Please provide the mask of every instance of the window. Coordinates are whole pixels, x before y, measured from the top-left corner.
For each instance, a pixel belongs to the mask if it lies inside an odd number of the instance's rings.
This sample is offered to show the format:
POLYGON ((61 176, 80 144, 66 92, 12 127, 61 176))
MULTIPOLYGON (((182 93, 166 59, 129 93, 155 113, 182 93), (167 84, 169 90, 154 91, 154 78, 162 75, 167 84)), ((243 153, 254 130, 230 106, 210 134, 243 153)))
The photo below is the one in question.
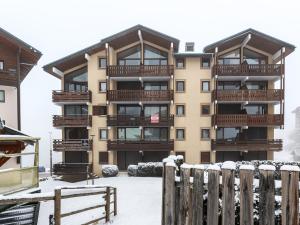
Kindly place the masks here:
POLYGON ((180 58, 176 59, 176 68, 180 68, 179 69, 185 68, 185 60, 183 58, 180 58))
POLYGON ((105 69, 107 65, 107 61, 106 58, 99 58, 99 68, 101 69, 105 69))
POLYGON ((140 140, 141 138, 141 132, 140 128, 131 127, 129 128, 119 128, 117 129, 118 133, 117 134, 117 138, 121 140, 140 140))
POLYGON ((99 164, 108 164, 108 152, 99 152, 99 164))
POLYGON ((118 105, 117 108, 117 114, 120 115, 138 116, 142 115, 141 114, 141 106, 137 105, 136 106, 134 105, 130 106, 132 105, 118 105))
POLYGON ((194 42, 186 42, 185 49, 186 52, 193 52, 194 50, 194 42))
POLYGON ((176 116, 185 116, 185 106, 183 105, 176 105, 176 116))
POLYGON ((210 67, 210 58, 202 58, 201 61, 201 67, 205 69, 209 69, 210 67))
POLYGON ((107 83, 103 81, 102 81, 100 82, 99 83, 99 92, 106 92, 107 88, 107 83))
POLYGON ((86 115, 88 115, 88 106, 86 105, 65 105, 64 108, 64 115, 67 116, 86 115))
POLYGON ((148 106, 144 106, 144 116, 146 117, 150 117, 154 115, 159 115, 161 117, 165 117, 165 119, 168 115, 168 106, 166 105, 146 105, 148 106))
POLYGON ((125 50, 117 54, 118 65, 140 65, 141 63, 141 48, 140 44, 125 50))
POLYGON ((156 90, 154 91, 163 90, 168 90, 168 83, 166 82, 145 82, 144 85, 144 90, 156 90))
POLYGON ((5 101, 5 91, 4 90, 0 90, 0 102, 4 103, 5 101))
POLYGON ((210 92, 210 81, 201 81, 201 91, 204 92, 210 92))
POLYGON ((210 129, 208 128, 202 128, 201 131, 201 139, 210 139, 210 129))
POLYGON ((166 52, 161 51, 157 49, 147 45, 145 45, 144 50, 144 65, 166 65, 168 64, 167 59, 168 61, 168 53, 166 52))
POLYGON ((184 140, 185 138, 185 130, 183 128, 180 128, 176 129, 176 139, 179 140, 184 140))
POLYGON ((83 92, 88 90, 87 79, 87 67, 83 67, 83 68, 77 70, 69 73, 64 76, 65 90, 68 91, 74 91, 83 92))
POLYGON ((107 130, 108 129, 99 129, 99 139, 102 140, 107 140, 107 135, 108 137, 107 132, 108 134, 107 130))
POLYGON ((167 141, 168 139, 168 128, 153 128, 147 127, 149 128, 144 128, 144 139, 147 140, 152 140, 163 141, 167 141))
POLYGON ((201 105, 201 115, 210 115, 210 105, 201 105))
POLYGON ((184 92, 185 90, 185 82, 183 81, 176 81, 176 92, 184 92))
POLYGON ((100 106, 96 105, 98 106, 93 106, 93 113, 92 111, 93 116, 95 116, 106 115, 107 113, 107 106, 100 106))
POLYGON ((204 164, 210 163, 211 159, 210 161, 210 152, 201 152, 200 159, 201 157, 201 163, 204 164))
POLYGON ((233 51, 220 56, 219 56, 218 60, 218 64, 223 64, 227 65, 232 64, 230 65, 235 64, 240 64, 240 49, 237 49, 233 51))
POLYGON ((0 70, 4 70, 4 61, 2 60, 0 60, 0 70))

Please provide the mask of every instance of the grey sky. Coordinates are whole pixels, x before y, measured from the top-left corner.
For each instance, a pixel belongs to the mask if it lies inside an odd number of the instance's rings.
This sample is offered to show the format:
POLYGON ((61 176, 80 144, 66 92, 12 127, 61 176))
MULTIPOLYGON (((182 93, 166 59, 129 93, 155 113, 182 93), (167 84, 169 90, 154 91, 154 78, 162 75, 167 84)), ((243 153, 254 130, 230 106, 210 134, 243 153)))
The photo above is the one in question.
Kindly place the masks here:
MULTIPOLYGON (((43 55, 39 63, 31 72, 22 85, 22 129, 29 134, 41 137, 41 164, 48 166, 49 156, 49 132, 51 131, 54 137, 60 138, 59 130, 52 129, 52 115, 61 113, 58 107, 51 102, 51 91, 61 89, 59 80, 44 72, 41 67, 46 64, 95 43, 108 36, 137 24, 141 24, 180 39, 182 48, 184 41, 196 41, 196 51, 202 51, 203 47, 211 43, 246 29, 250 27, 271 35, 300 47, 300 1, 292 0, 279 1, 275 0, 253 0, 249 1, 235 0, 182 1, 174 0, 169 1, 159 0, 144 1, 140 0, 111 0, 107 1, 95 0, 1 0, 0 11, 0 26, 41 51, 43 55)), ((300 52, 297 50, 286 59, 286 128, 284 132, 285 137, 294 126, 294 118, 291 112, 295 107, 300 105, 300 85, 299 66, 300 52)), ((277 131, 277 137, 282 137, 283 131, 277 131)), ((281 153, 276 159, 280 159, 286 155, 281 153)))

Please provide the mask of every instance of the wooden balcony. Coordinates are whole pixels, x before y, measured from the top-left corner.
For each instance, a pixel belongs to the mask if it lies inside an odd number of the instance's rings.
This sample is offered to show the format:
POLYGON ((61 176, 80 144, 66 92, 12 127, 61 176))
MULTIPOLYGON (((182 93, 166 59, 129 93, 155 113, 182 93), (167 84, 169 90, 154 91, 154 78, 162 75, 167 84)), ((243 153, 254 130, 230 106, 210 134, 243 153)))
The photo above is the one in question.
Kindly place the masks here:
POLYGON ((216 90, 212 91, 212 99, 213 101, 217 100, 219 102, 247 102, 245 101, 252 102, 278 102, 283 100, 284 98, 284 91, 280 89, 270 89, 268 90, 216 90))
POLYGON ((67 140, 55 139, 53 141, 53 150, 55 151, 59 151, 63 152, 68 151, 92 151, 93 141, 89 139, 71 139, 67 140))
POLYGON ((8 71, 4 70, 0 70, 0 85, 15 86, 17 86, 17 79, 16 72, 8 71))
POLYGON ((174 74, 174 66, 172 65, 128 65, 122 66, 118 65, 114 65, 112 66, 108 66, 107 69, 107 75, 111 77, 169 77, 174 74))
POLYGON ((91 91, 62 91, 58 90, 60 91, 53 91, 52 94, 52 99, 54 103, 66 104, 83 103, 91 102, 92 95, 91 91))
POLYGON ((233 140, 229 139, 231 140, 211 140, 212 150, 219 151, 281 151, 283 146, 283 141, 280 139, 273 139, 269 140, 265 139, 247 140, 242 140, 244 141, 238 140, 233 140))
POLYGON ((284 74, 284 65, 282 64, 259 64, 261 65, 253 64, 245 65, 239 64, 235 64, 237 65, 214 65, 212 71, 212 76, 218 75, 219 76, 279 76, 283 74, 284 74))
POLYGON ((53 171, 55 175, 86 175, 88 171, 90 174, 91 170, 91 164, 87 163, 58 163, 53 165, 53 171))
POLYGON ((66 116, 54 115, 53 118, 53 126, 56 127, 91 127, 92 125, 92 116, 88 115, 80 115, 66 116))
POLYGON ((279 126, 284 125, 284 115, 280 114, 265 115, 261 115, 229 114, 220 114, 212 116, 212 126, 225 127, 242 127, 246 126, 253 127, 264 127, 279 126))
POLYGON ((107 149, 113 151, 173 151, 174 149, 174 140, 166 140, 168 141, 162 140, 108 140, 107 143, 107 149))
POLYGON ((174 99, 174 94, 172 90, 166 90, 156 91, 150 90, 152 91, 146 90, 111 90, 107 91, 107 99, 108 101, 119 102, 168 102, 174 99))
POLYGON ((172 115, 165 117, 159 117, 159 120, 157 121, 153 121, 152 122, 151 117, 138 116, 140 117, 134 116, 120 115, 112 116, 108 115, 107 118, 107 126, 141 126, 160 127, 167 127, 174 126, 174 115, 172 115))

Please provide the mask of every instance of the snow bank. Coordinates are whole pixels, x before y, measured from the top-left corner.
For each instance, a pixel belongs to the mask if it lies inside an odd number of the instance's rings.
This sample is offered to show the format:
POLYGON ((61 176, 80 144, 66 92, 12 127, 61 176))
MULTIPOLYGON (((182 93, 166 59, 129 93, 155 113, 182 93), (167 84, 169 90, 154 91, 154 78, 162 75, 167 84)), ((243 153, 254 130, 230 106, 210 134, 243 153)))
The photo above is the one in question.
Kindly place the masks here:
POLYGON ((288 165, 284 165, 280 167, 280 170, 283 171, 295 171, 299 172, 300 170, 298 166, 288 165))
POLYGON ((253 165, 241 165, 239 169, 242 170, 250 170, 254 171, 255 169, 253 165))
POLYGON ((220 171, 220 167, 218 165, 214 164, 210 165, 209 165, 207 169, 210 170, 220 171))
POLYGON ((275 166, 271 165, 261 165, 257 168, 260 170, 273 171, 277 170, 276 169, 275 166))
POLYGON ((222 169, 235 170, 236 168, 236 163, 232 161, 225 161, 222 165, 221 167, 222 169))
POLYGON ((193 168, 196 169, 204 170, 205 168, 205 166, 201 164, 197 164, 193 165, 193 168))

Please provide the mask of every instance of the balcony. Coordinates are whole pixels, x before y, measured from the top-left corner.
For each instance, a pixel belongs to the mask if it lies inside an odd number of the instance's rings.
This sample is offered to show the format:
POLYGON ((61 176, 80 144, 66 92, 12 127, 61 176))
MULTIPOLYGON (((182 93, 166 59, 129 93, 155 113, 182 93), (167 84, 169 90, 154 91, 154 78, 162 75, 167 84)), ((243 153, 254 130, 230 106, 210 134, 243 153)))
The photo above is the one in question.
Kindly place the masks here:
POLYGON ((255 79, 256 79, 261 76, 269 76, 270 78, 275 76, 280 76, 285 73, 284 72, 284 65, 282 64, 251 64, 247 65, 238 64, 234 65, 214 65, 212 71, 212 76, 213 76, 217 75, 223 77, 221 76, 227 77, 225 76, 232 77, 247 76, 251 78, 251 77, 255 77, 255 79))
POLYGON ((52 99, 54 103, 59 104, 80 104, 86 104, 87 102, 91 102, 92 95, 91 91, 53 91, 52 94, 52 99))
POLYGON ((113 151, 173 151, 174 149, 174 140, 166 140, 168 141, 162 140, 108 140, 107 143, 107 149, 113 151))
POLYGON ((280 89, 270 89, 268 90, 216 90, 212 91, 212 99, 213 101, 217 100, 219 104, 220 103, 224 103, 243 102, 255 102, 262 103, 279 102, 283 100, 284 98, 284 91, 280 89))
POLYGON ((211 140, 212 150, 219 151, 280 151, 282 150, 283 142, 281 139, 274 139, 268 140, 264 139, 246 140, 243 141, 239 140, 233 140, 230 139, 226 140, 211 140))
POLYGON ((212 126, 225 127, 242 127, 246 126, 253 127, 265 127, 280 126, 284 125, 284 115, 280 114, 268 115, 261 115, 229 114, 220 114, 212 116, 212 126))
POLYGON ((55 175, 86 175, 88 171, 90 174, 91 170, 91 164, 87 163, 58 163, 53 165, 53 171, 55 175))
POLYGON ((89 139, 71 139, 67 140, 55 139, 53 141, 53 150, 56 151, 64 152, 65 151, 92 151, 93 141, 89 139))
POLYGON ((152 120, 151 117, 137 116, 132 116, 122 115, 112 116, 108 115, 107 118, 107 126, 134 126, 132 127, 141 126, 160 127, 167 127, 174 126, 174 115, 167 116, 165 117, 161 117, 156 121, 152 120))
POLYGON ((174 74, 174 66, 172 65, 130 65, 122 66, 118 65, 114 65, 112 66, 108 66, 107 69, 107 75, 111 77, 161 77, 166 77, 170 78, 170 76, 174 74))
POLYGON ((165 102, 167 103, 174 99, 174 95, 172 90, 162 90, 158 91, 148 90, 111 90, 107 91, 107 99, 108 101, 117 102, 137 102, 135 103, 142 102, 165 102))
POLYGON ((92 116, 88 115, 78 115, 66 116, 54 115, 53 118, 53 127, 91 127, 92 125, 92 116))
POLYGON ((13 71, 0 70, 0 85, 15 86, 17 86, 17 78, 16 73, 17 72, 13 71))

